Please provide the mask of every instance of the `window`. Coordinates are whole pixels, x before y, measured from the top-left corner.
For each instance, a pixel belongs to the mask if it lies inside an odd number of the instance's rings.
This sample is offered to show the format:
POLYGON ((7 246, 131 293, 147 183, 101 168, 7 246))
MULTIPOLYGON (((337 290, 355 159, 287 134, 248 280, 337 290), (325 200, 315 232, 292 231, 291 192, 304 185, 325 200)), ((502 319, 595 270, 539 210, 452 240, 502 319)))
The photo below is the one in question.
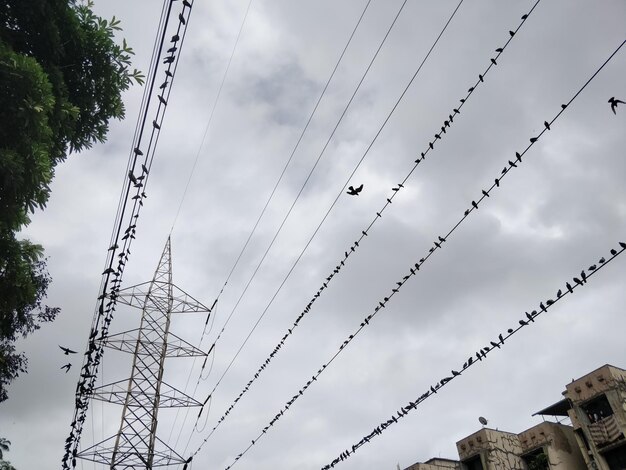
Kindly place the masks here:
POLYGON ((463 462, 463 466, 464 470, 484 470, 481 459, 480 455, 470 459, 463 462))

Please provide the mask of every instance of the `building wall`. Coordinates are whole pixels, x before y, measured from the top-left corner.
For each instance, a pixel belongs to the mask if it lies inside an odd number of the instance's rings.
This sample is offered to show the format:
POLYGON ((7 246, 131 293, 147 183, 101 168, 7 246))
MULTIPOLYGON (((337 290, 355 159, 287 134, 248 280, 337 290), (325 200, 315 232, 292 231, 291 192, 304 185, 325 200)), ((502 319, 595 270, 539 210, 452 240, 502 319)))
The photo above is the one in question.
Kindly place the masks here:
POLYGON ((447 459, 439 459, 435 458, 423 463, 417 463, 410 466, 404 470, 460 470, 460 462, 447 459))
POLYGON ((611 470, 602 455, 603 451, 624 441, 622 436, 626 435, 626 371, 609 365, 605 365, 567 385, 564 394, 572 404, 572 408, 569 413, 574 429, 579 429, 584 433, 589 448, 589 452, 583 439, 578 437, 577 442, 581 451, 585 455, 589 468, 596 468, 600 470, 611 470), (604 394, 614 415, 597 419, 589 416, 585 409, 586 404, 604 394), (607 441, 615 442, 607 445, 607 441))
POLYGON ((552 422, 543 422, 523 432, 518 435, 522 449, 523 454, 529 453, 538 448, 542 448, 544 453, 547 455, 551 470, 587 470, 587 466, 578 446, 572 427, 552 422))
POLYGON ((484 428, 479 431, 458 442, 457 447, 461 461, 465 461, 480 453, 485 470, 524 470, 525 467, 521 458, 522 448, 518 436, 511 433, 484 428))

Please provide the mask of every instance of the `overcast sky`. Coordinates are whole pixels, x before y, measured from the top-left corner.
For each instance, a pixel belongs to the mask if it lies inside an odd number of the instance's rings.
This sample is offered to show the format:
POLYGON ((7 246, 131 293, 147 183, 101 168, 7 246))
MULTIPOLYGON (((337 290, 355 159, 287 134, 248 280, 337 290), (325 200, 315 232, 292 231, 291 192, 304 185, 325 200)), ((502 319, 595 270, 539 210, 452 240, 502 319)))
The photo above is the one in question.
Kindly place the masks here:
MULTIPOLYGON (((320 469, 488 343, 576 276, 626 239, 626 105, 613 114, 607 101, 612 95, 626 100, 626 52, 623 48, 526 154, 523 160, 438 249, 294 405, 234 467, 245 469, 320 469)), ((365 0, 304 2, 253 0, 204 145, 203 136, 248 1, 195 2, 162 131, 123 287, 150 280, 171 227, 196 156, 200 155, 172 235, 174 283, 207 305, 213 303, 277 180, 365 4, 365 0)), ((231 464, 285 404, 337 350, 439 236, 447 233, 518 151, 522 151, 626 37, 626 4, 620 0, 542 0, 424 162, 420 165, 263 374, 193 460, 193 469, 222 469, 231 464)), ((402 2, 395 0, 372 1, 265 215, 218 303, 213 330, 201 343, 206 351, 229 314, 234 314, 215 350, 213 370, 195 393, 203 401, 233 357, 383 123, 458 2, 454 0, 407 3, 275 243, 235 311, 234 306, 323 147, 402 2)), ((197 448, 383 204, 452 112, 535 1, 466 0, 349 183, 365 186, 358 198, 343 194, 216 392, 203 432, 192 432, 196 411, 160 410, 158 436, 186 457, 197 448)), ((338 466, 347 469, 395 469, 434 457, 457 458, 455 442, 480 428, 478 416, 487 417, 490 427, 518 433, 541 420, 531 414, 559 400, 566 383, 606 363, 626 368, 625 259, 621 256, 505 344, 338 466)), ((10 399, 0 405, 0 434, 13 442, 8 457, 17 469, 55 468, 60 462, 72 415, 80 358, 68 375, 59 369, 66 361, 57 344, 84 351, 143 89, 135 87, 126 94, 127 120, 113 123, 107 142, 59 164, 47 209, 34 215, 25 235, 45 246, 51 277, 48 302, 63 309, 57 320, 18 344, 30 357, 29 371, 9 388, 10 399)), ((160 9, 158 2, 98 0, 95 12, 122 19, 123 35, 136 52, 135 66, 147 72, 160 9)), ((83 449, 117 432, 122 407, 93 403, 80 441, 83 449)), ((166 381, 192 394, 201 361, 174 359, 166 361, 166 381)), ((98 384, 128 378, 131 357, 107 350, 98 384)), ((198 345, 205 316, 173 317, 172 332, 198 345)), ((141 312, 119 306, 110 333, 138 327, 141 312)), ((84 461, 78 468, 103 468, 84 461)))

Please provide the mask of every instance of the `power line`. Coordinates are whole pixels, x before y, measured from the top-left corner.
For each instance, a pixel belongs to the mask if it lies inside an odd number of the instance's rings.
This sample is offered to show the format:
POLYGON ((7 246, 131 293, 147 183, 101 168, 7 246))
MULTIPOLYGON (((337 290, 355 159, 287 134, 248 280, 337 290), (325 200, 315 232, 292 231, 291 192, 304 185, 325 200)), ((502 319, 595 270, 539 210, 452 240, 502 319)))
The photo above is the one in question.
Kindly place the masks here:
MULTIPOLYGON (((372 0, 368 0, 359 17, 357 22, 352 31, 326 83, 313 109, 310 114, 308 119, 282 171, 264 207, 256 221, 255 224, 239 254, 230 270, 228 275, 215 301, 216 302, 218 301, 230 279, 248 245, 268 207, 288 167, 291 162, 302 139, 307 130, 310 123, 333 78, 357 30, 360 25, 365 14, 372 0)), ((205 137, 214 112, 212 110, 205 132, 205 137)), ((218 98, 226 75, 225 74, 218 92, 218 98)), ((187 409, 184 422, 185 422, 189 413, 187 409)), ((199 342, 201 343, 204 337, 204 331, 199 342)), ((196 391, 200 381, 199 377, 196 386, 196 391)), ((243 27, 243 22, 239 32, 240 34, 243 27)), ((217 101, 217 99, 213 107, 215 108, 217 101)), ((239 39, 239 35, 238 34, 236 43, 239 39)), ((201 376, 204 364, 200 373, 201 376)), ((246 18, 245 16, 243 21, 244 23, 246 18)), ((249 10, 250 5, 249 3, 248 8, 249 10)), ((230 67, 230 60, 228 65, 230 67)), ((190 176, 189 182, 191 179, 191 174, 190 176)), ((214 315, 213 320, 216 319, 214 315)), ((246 17, 248 12, 246 11, 246 17)), ((178 417, 178 412, 176 417, 178 417)), ((188 440, 187 446, 189 444, 188 440)), ((234 48, 233 53, 234 55, 234 48)), ((232 53, 231 58, 232 60, 232 53)), ((179 211, 180 213, 180 206, 179 211)))
MULTIPOLYGON (((160 89, 164 90, 157 96, 159 103, 156 108, 156 115, 145 152, 140 149, 156 78, 156 73, 160 66, 159 61, 162 53, 173 2, 165 0, 150 67, 147 91, 144 95, 127 168, 128 176, 124 181, 119 205, 114 224, 110 247, 107 251, 107 258, 88 342, 88 348, 83 361, 82 371, 76 390, 76 402, 70 434, 65 443, 65 453, 62 460, 62 468, 69 469, 70 462, 75 469, 81 434, 89 405, 90 394, 94 387, 100 363, 104 353, 104 343, 113 315, 125 265, 129 258, 131 241, 135 238, 138 217, 143 201, 161 125, 171 90, 171 86, 180 56, 175 54, 175 47, 163 58, 166 78, 160 89), (127 227, 122 237, 122 228, 125 219, 127 227), (125 218, 130 201, 131 207, 127 218, 125 218), (141 173, 136 173, 137 166, 141 166, 141 173), (136 190, 132 199, 130 194, 132 189, 136 190)), ((182 10, 179 14, 177 31, 172 40, 181 49, 193 2, 183 2, 182 10)))
MULTIPOLYGON (((172 234, 183 204, 194 173, 203 147, 211 125, 215 111, 218 105, 224 85, 230 69, 231 64, 239 43, 253 0, 249 0, 242 20, 229 58, 210 113, 200 144, 180 202, 170 230, 170 235, 172 234)), ((197 358, 194 358, 184 390, 186 392, 197 358)), ((168 440, 168 444, 179 416, 180 409, 178 407, 168 440)), ((210 315, 209 314, 199 341, 200 348, 206 332, 206 329, 210 315)), ((189 408, 187 408, 181 427, 181 431, 185 424, 189 413, 189 408)), ((206 362, 206 358, 200 372, 200 376, 206 362)), ((216 316, 213 315, 211 329, 216 316)), ((200 377, 196 385, 196 390, 200 380, 200 377)), ((218 302, 216 298, 213 307, 218 302)))
MULTIPOLYGON (((359 327, 344 341, 336 352, 331 357, 284 406, 241 454, 235 459, 235 463, 260 439, 266 434, 270 427, 275 424, 318 378, 323 372, 342 352, 370 322, 380 310, 384 309, 393 296, 397 294, 410 278, 416 275, 425 262, 438 250, 440 250, 449 237, 463 222, 474 211, 478 210, 479 204, 486 198, 490 197, 490 192, 499 187, 502 180, 513 168, 517 168, 522 161, 522 157, 538 142, 541 137, 553 124, 616 54, 626 42, 625 40, 594 73, 566 104, 562 105, 560 110, 550 122, 546 121, 542 132, 530 139, 530 144, 520 153, 516 153, 516 161, 510 160, 492 186, 487 190, 482 190, 482 197, 472 201, 470 206, 458 222, 449 230, 445 236, 438 238, 429 249, 426 255, 409 268, 409 272, 403 276, 401 281, 396 282, 396 286, 380 301, 371 314, 364 318, 359 327)), ((207 437, 192 456, 195 456, 206 442, 207 437)), ((221 420, 225 419, 224 415, 221 420)))
POLYGON ((539 303, 539 309, 534 310, 530 313, 526 312, 515 328, 509 328, 505 334, 500 334, 486 346, 477 351, 468 358, 458 370, 451 370, 449 375, 429 386, 419 397, 403 406, 387 420, 375 427, 372 432, 365 436, 357 443, 342 452, 331 463, 321 467, 321 470, 328 470, 351 456, 361 447, 366 444, 413 411, 426 399, 435 395, 440 389, 459 376, 470 367, 484 360, 488 354, 502 347, 506 341, 523 328, 529 326, 540 315, 545 312, 576 289, 586 284, 588 280, 626 250, 626 243, 619 241, 620 250, 611 249, 611 256, 607 259, 602 257, 598 263, 591 266, 586 270, 581 270, 581 276, 584 280, 574 277, 574 285, 566 283, 566 290, 559 289, 555 299, 548 299, 539 303))
POLYGON ((314 172, 337 129, 366 77, 402 11, 408 0, 404 0, 394 19, 361 78, 356 88, 348 101, 326 143, 317 158, 289 209, 285 215, 280 225, 244 288, 232 310, 214 342, 215 345, 221 336, 256 275, 281 231, 314 172))
MULTIPOLYGON (((293 334, 303 318, 311 309, 313 305, 330 283, 334 277, 344 267, 347 260, 359 247, 362 240, 367 236, 369 231, 378 220, 396 195, 404 186, 417 167, 419 163, 431 149, 430 144, 422 154, 422 158, 417 160, 413 167, 398 186, 393 188, 390 196, 367 227, 362 231, 360 236, 348 250, 323 283, 286 333, 270 355, 265 360, 240 394, 227 410, 229 414, 236 404, 249 389, 253 382, 255 382, 284 344, 288 337, 293 334)), ((293 264, 246 338, 220 379, 222 379, 251 336, 295 268, 299 261, 326 219, 348 183, 351 175, 342 188, 331 206, 313 234, 293 264)), ((460 109, 474 92, 480 84, 484 83, 484 79, 516 34, 540 1, 538 0, 529 12, 522 16, 522 21, 510 37, 492 60, 475 85, 470 88, 458 107, 454 112, 454 116, 459 114, 460 109)), ((451 127, 453 117, 442 126, 451 127)), ((218 385, 209 393, 211 397, 218 385)), ((201 409, 197 419, 201 416, 201 409)), ((216 426, 212 432, 218 427, 216 426)))

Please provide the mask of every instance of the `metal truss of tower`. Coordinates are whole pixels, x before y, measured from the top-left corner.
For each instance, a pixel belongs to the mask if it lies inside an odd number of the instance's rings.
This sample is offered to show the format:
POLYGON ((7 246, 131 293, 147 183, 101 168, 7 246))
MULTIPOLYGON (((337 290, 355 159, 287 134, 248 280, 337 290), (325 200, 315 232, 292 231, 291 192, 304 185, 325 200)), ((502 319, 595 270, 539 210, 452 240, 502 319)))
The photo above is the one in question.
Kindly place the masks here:
POLYGON ((193 313, 210 312, 210 309, 177 287, 172 282, 171 244, 169 236, 152 281, 121 290, 117 298, 119 303, 143 309, 140 328, 109 336, 105 341, 107 347, 134 354, 130 379, 111 383, 93 390, 92 398, 123 405, 121 424, 117 434, 79 453, 78 457, 107 465, 112 469, 140 468, 151 469, 155 467, 184 463, 185 459, 156 437, 159 408, 201 406, 201 403, 162 381, 166 357, 206 357, 205 353, 169 332, 171 313, 193 313))

